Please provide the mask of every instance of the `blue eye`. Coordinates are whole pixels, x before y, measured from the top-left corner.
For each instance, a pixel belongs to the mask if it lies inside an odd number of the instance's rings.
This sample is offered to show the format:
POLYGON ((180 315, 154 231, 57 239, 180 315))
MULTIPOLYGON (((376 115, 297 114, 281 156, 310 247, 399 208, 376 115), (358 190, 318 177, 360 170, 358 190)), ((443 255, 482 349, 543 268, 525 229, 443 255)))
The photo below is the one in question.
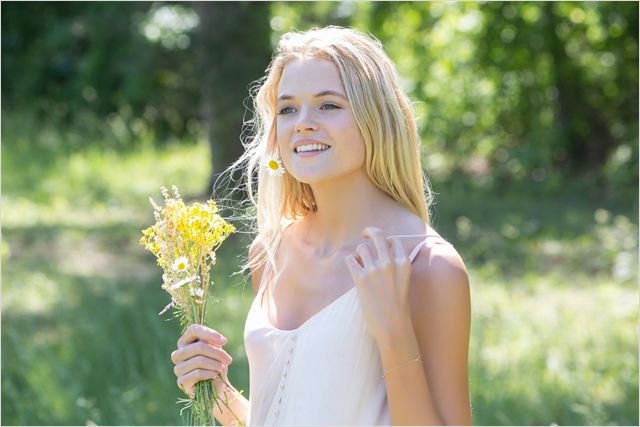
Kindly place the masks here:
POLYGON ((277 113, 281 115, 283 114, 287 114, 291 112, 294 109, 291 107, 284 107, 277 113), (291 111, 289 111, 290 109, 291 111))
POLYGON ((322 105, 321 109, 325 109, 325 107, 328 107, 328 109, 338 109, 342 108, 334 104, 328 103, 322 105))

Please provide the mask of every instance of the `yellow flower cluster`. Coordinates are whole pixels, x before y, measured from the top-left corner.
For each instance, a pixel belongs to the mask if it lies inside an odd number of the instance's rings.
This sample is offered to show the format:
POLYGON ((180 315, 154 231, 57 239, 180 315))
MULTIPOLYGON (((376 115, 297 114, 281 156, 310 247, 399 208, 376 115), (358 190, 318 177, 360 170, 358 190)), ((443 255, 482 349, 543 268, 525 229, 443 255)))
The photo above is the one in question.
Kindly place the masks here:
POLYGON ((211 199, 204 204, 198 202, 188 205, 183 202, 177 188, 173 186, 174 196, 170 196, 165 187, 161 188, 164 199, 164 206, 159 206, 150 198, 154 210, 155 224, 142 231, 140 244, 155 255, 158 263, 163 269, 163 287, 172 297, 172 303, 178 305, 186 313, 194 313, 190 321, 200 321, 204 310, 194 306, 201 306, 206 300, 209 283, 209 274, 211 266, 216 263, 215 250, 235 229, 217 213, 217 207, 211 199))
MULTIPOLYGON (((211 199, 204 203, 194 203, 187 206, 182 200, 177 188, 173 186, 174 195, 170 196, 165 187, 161 189, 164 200, 164 206, 159 206, 150 198, 154 211, 155 223, 141 232, 140 244, 155 255, 158 263, 163 269, 163 287, 171 296, 172 301, 160 313, 174 307, 182 325, 183 333, 188 324, 197 323, 204 324, 207 296, 210 286, 210 269, 216 263, 215 250, 235 229, 218 214, 216 205, 211 199)), ((217 396, 212 380, 197 382, 195 397, 184 401, 191 410, 190 420, 195 420, 193 425, 215 424, 211 417, 210 408, 219 404, 219 400, 228 407, 226 394, 224 399, 217 396)))

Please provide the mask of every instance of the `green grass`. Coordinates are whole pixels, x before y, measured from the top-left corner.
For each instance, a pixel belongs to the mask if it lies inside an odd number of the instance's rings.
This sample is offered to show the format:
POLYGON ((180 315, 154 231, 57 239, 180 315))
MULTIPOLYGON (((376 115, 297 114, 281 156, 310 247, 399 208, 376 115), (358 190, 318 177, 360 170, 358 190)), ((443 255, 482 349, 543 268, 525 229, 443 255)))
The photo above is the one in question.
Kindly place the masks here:
MULTIPOLYGON (((160 272, 152 257, 138 246, 139 231, 153 221, 148 196, 160 199, 159 186, 176 184, 187 197, 199 194, 207 180, 207 146, 171 144, 161 149, 143 145, 126 153, 104 152, 94 148, 66 155, 55 155, 55 150, 33 150, 34 146, 3 136, 2 179, 2 424, 40 424, 180 425, 176 401, 179 396, 169 357, 179 335, 178 323, 157 314, 169 299, 160 286, 160 272)), ((471 276, 473 320, 470 356, 470 381, 475 424, 569 424, 638 424, 638 384, 637 193, 633 188, 604 196, 577 182, 555 191, 534 188, 531 184, 504 190, 478 187, 471 181, 458 180, 453 182, 433 182, 438 193, 434 225, 460 250, 471 276)), ((248 397, 248 367, 242 341, 245 318, 253 297, 251 285, 235 272, 249 242, 241 236, 232 236, 220 249, 214 276, 222 302, 212 307, 208 323, 231 339, 227 349, 235 360, 230 369, 230 381, 248 397)))

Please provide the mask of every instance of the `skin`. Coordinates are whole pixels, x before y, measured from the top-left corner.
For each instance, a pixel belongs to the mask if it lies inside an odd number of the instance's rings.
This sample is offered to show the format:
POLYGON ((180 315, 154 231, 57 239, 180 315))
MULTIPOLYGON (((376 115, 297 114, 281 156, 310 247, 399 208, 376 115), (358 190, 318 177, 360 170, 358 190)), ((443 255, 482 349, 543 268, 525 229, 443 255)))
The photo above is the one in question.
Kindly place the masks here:
MULTIPOLYGON (((470 292, 467 272, 459 253, 415 214, 379 190, 368 178, 364 167, 365 147, 337 69, 333 63, 319 58, 305 58, 290 62, 284 67, 278 91, 277 139, 279 152, 285 168, 294 178, 311 186, 318 209, 287 228, 276 255, 276 262, 281 272, 275 292, 265 297, 263 307, 269 313, 272 324, 279 329, 295 329, 352 287, 356 287, 365 320, 380 352, 386 384, 392 425, 458 424, 468 425, 472 423, 468 385, 467 359, 470 327, 470 292), (292 149, 296 142, 309 139, 330 145, 330 150, 313 157, 300 157, 292 149), (423 239, 390 237, 397 235, 435 235, 421 250, 412 264, 408 261, 409 250, 423 239), (421 361, 406 363, 419 353, 423 356, 421 361)), ((218 332, 200 325, 192 325, 178 341, 178 349, 172 354, 179 385, 190 391, 198 380, 215 377, 221 371, 224 378, 231 359, 225 352, 218 332)), ((246 416, 249 402, 230 386, 236 410, 246 416)), ((256 293, 263 272, 262 268, 252 271, 253 286, 256 293)), ((259 252, 262 244, 256 239, 250 250, 250 258, 259 252)), ((229 420, 227 413, 214 411, 214 415, 222 422, 229 420)))

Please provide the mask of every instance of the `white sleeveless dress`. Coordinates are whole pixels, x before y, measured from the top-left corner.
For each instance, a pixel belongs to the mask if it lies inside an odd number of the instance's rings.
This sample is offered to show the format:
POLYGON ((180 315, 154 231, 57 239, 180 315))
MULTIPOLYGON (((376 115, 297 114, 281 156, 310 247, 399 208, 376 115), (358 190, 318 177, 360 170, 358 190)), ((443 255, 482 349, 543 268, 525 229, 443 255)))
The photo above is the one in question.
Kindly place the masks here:
MULTIPOLYGON (((382 366, 379 351, 363 317, 355 286, 294 330, 282 330, 273 326, 262 306, 262 296, 269 267, 265 267, 258 292, 252 304, 245 324, 244 339, 250 372, 250 407, 247 425, 390 425, 390 418, 385 383, 382 377, 382 366)), ((423 245, 428 243, 423 235, 423 240, 414 247, 409 258, 412 263, 423 245)))

